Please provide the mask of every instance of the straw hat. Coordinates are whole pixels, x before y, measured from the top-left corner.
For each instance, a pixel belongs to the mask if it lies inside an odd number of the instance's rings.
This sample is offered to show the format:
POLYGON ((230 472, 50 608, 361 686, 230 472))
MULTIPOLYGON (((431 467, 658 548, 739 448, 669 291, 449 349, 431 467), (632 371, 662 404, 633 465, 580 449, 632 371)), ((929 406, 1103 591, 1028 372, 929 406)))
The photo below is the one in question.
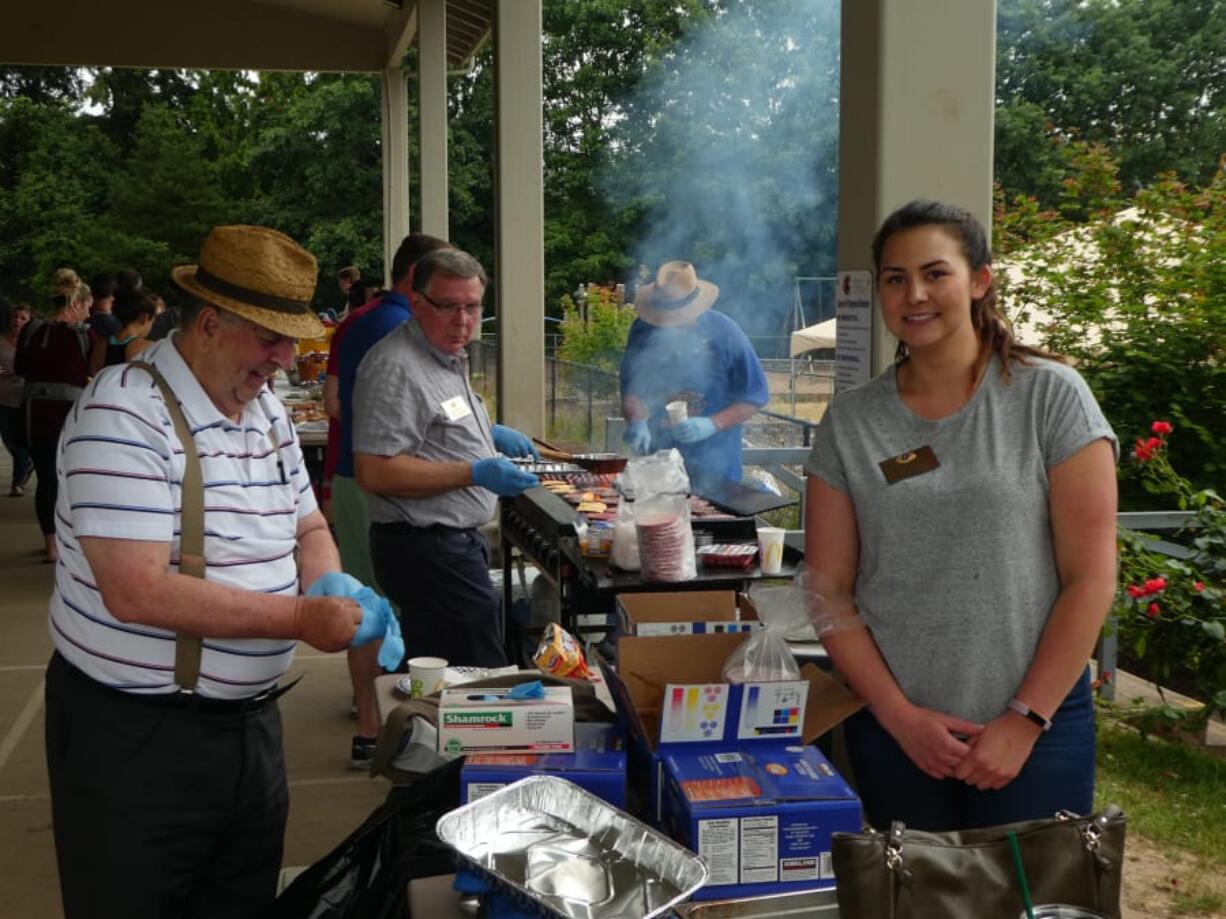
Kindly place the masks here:
POLYGON ((643 285, 636 292, 634 305, 641 319, 653 325, 664 326, 688 324, 712 306, 719 296, 719 289, 715 284, 699 279, 692 264, 684 261, 669 261, 660 266, 654 283, 643 285))
POLYGON ((178 266, 172 270, 172 278, 182 289, 208 303, 247 319, 265 328, 293 338, 316 338, 323 335, 323 326, 311 306, 317 278, 317 265, 314 257, 286 235, 265 227, 242 225, 213 227, 204 241, 197 265, 178 266))

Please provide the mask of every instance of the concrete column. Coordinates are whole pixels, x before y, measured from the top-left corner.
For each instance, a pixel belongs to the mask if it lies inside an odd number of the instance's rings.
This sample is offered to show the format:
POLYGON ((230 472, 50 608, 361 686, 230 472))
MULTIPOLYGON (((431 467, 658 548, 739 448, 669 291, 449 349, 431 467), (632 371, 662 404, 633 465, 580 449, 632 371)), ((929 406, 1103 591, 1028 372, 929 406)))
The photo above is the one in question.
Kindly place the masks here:
POLYGON ((448 200, 448 116, 447 103, 446 0, 418 0, 419 18, 418 47, 421 211, 421 231, 444 239, 449 239, 448 200))
POLYGON ((496 247, 496 297, 499 319, 499 417, 504 423, 542 437, 545 432, 545 398, 542 97, 541 0, 496 0, 495 11, 496 247))
MULTIPOLYGON (((871 237, 886 215, 905 202, 921 197, 947 201, 969 209, 990 229, 992 181, 996 3, 992 0, 942 0, 933 3, 910 0, 842 0, 838 261, 839 271, 872 270, 871 237)), ((873 375, 891 363, 896 343, 873 312, 873 375)))
POLYGON ((385 68, 381 74, 382 118, 383 220, 384 284, 390 288, 392 259, 397 248, 410 229, 408 92, 406 72, 400 67, 385 68))

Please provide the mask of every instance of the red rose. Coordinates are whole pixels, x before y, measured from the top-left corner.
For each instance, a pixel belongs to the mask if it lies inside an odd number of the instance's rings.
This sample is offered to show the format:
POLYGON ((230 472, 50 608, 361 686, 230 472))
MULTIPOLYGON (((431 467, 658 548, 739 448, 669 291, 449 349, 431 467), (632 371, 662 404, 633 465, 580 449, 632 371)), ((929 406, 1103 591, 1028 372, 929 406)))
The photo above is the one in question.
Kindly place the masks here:
POLYGON ((1135 599, 1145 596, 1146 594, 1145 590, 1139 586, 1130 584, 1126 589, 1129 595, 1130 596, 1135 599))
POLYGON ((1163 420, 1156 420, 1151 424, 1151 429, 1154 434, 1167 436, 1173 432, 1173 427, 1170 422, 1163 420))
POLYGON ((1162 444, 1162 440, 1157 437, 1150 437, 1146 442, 1145 446, 1150 450, 1154 451, 1161 448, 1162 444))
POLYGON ((1156 618, 1160 612, 1160 608, 1159 604, 1155 602, 1151 602, 1148 606, 1147 611, 1147 617, 1151 619, 1156 618))
POLYGON ((1135 442, 1134 456, 1138 461, 1143 463, 1148 461, 1152 458, 1153 450, 1146 445, 1146 442, 1139 438, 1135 442))
POLYGON ((1167 585, 1165 579, 1161 577, 1146 580, 1144 587, 1144 591, 1146 595, 1157 593, 1165 589, 1167 585))
POLYGON ((1205 589, 1205 585, 1203 581, 1197 581, 1193 584, 1193 588, 1197 593, 1201 592, 1205 589))

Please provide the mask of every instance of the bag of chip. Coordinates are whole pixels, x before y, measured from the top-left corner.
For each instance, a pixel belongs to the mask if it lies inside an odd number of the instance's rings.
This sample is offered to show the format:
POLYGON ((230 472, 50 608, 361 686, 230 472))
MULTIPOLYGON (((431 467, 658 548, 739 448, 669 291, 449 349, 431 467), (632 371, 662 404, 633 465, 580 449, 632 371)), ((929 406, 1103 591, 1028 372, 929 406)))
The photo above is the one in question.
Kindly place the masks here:
POLYGON ((572 635, 556 623, 551 623, 546 626, 533 660, 541 672, 564 678, 587 679, 591 677, 591 672, 587 664, 582 648, 572 635))

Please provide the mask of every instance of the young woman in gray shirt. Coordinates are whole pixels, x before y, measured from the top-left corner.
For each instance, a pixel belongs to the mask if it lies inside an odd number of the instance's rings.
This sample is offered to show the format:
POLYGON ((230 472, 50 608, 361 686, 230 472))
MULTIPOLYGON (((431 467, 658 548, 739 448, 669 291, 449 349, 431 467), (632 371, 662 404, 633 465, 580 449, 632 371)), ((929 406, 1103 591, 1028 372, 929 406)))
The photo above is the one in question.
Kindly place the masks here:
POLYGON ((899 341, 896 363, 873 381, 836 397, 821 422, 807 470, 806 554, 814 587, 844 625, 822 638, 836 666, 869 707, 847 723, 848 748, 869 822, 878 827, 899 819, 918 829, 941 830, 986 826, 1092 807, 1095 760, 1093 714, 1087 665, 1115 590, 1116 438, 1081 376, 1053 356, 1015 341, 998 305, 985 229, 967 211, 937 202, 915 201, 888 217, 872 242, 882 319, 899 341))

